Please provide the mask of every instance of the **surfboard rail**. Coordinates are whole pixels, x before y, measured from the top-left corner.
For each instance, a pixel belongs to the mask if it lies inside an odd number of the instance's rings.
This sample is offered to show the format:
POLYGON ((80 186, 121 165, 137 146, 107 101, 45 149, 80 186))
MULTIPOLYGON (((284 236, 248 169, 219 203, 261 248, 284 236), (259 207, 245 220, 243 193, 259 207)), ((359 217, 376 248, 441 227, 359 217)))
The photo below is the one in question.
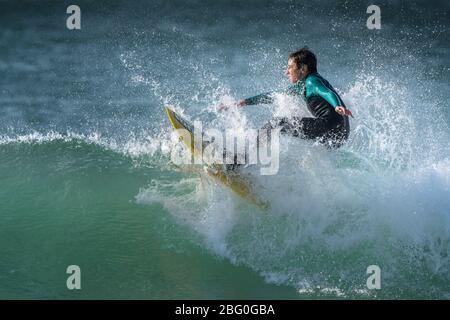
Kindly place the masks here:
MULTIPOLYGON (((269 209, 269 204, 253 193, 252 186, 249 181, 235 172, 226 172, 221 164, 212 165, 206 165, 205 170, 209 176, 213 178, 216 181, 232 190, 237 195, 262 209, 269 209)), ((191 153, 201 157, 202 154, 202 150, 197 149, 194 143, 194 132, 193 125, 174 111, 171 106, 165 106, 165 110, 168 118, 174 130, 176 130, 179 134, 181 139, 191 153), (189 137, 183 136, 190 133, 189 137)))

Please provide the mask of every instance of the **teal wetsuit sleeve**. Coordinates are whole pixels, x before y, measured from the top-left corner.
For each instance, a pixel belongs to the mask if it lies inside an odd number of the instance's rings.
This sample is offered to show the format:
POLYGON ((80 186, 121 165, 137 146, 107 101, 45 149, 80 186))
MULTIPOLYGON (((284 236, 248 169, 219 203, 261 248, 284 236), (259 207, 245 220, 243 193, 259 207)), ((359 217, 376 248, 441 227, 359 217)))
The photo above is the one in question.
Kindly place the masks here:
POLYGON ((269 104, 274 102, 273 94, 277 93, 291 95, 301 95, 300 89, 298 85, 293 85, 284 90, 280 91, 263 93, 259 95, 245 99, 245 101, 246 105, 265 104, 269 104))
POLYGON ((271 92, 267 92, 269 93, 264 93, 248 98, 244 100, 246 105, 266 104, 274 103, 273 102, 274 100, 271 92))
POLYGON ((311 77, 306 81, 306 85, 307 95, 309 96, 314 94, 319 96, 323 98, 331 105, 335 108, 338 106, 342 106, 343 104, 341 100, 337 94, 327 86, 325 84, 321 79, 315 77, 311 77))

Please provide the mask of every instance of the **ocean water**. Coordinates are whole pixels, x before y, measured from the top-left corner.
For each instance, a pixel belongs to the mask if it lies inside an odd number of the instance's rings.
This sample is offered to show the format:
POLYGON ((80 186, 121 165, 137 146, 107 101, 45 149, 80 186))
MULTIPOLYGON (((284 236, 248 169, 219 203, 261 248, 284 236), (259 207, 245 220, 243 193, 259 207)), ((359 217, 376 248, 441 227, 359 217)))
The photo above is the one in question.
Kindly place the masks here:
POLYGON ((450 299, 450 7, 448 1, 377 1, 381 9, 381 30, 369 30, 366 26, 368 1, 158 1, 0 1, 0 299, 322 299, 450 299), (191 120, 199 120, 211 127, 240 131, 258 127, 276 115, 308 114, 305 106, 281 97, 272 105, 255 106, 219 113, 216 105, 268 91, 282 89, 289 85, 283 73, 288 53, 307 44, 317 55, 319 72, 333 84, 355 116, 348 144, 334 152, 313 143, 286 137, 281 139, 279 172, 272 176, 251 175, 257 192, 271 203, 268 211, 256 208, 195 171, 173 165, 169 153, 180 145, 173 137, 162 106, 168 103, 191 120), (66 29, 66 8, 72 3, 81 7, 81 30, 66 29), (78 265, 81 270, 81 290, 67 290, 67 266, 78 265), (369 265, 379 265, 381 272, 381 290, 369 290, 366 285, 369 265))

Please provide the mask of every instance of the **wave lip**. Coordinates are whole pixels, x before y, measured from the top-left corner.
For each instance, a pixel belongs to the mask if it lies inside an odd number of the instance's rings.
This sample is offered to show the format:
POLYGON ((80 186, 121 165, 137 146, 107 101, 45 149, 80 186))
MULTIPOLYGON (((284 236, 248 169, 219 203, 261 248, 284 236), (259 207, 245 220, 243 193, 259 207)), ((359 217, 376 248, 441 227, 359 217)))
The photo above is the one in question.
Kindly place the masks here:
POLYGON ((4 135, 0 136, 0 145, 23 144, 43 144, 57 141, 70 142, 78 141, 83 143, 97 145, 103 148, 129 156, 133 157, 137 157, 145 155, 154 155, 157 151, 166 150, 162 145, 165 142, 158 138, 149 137, 141 139, 133 137, 122 142, 115 141, 115 139, 104 136, 97 132, 86 134, 77 133, 69 131, 65 133, 63 133, 52 131, 45 133, 35 131, 29 134, 13 135, 4 135))

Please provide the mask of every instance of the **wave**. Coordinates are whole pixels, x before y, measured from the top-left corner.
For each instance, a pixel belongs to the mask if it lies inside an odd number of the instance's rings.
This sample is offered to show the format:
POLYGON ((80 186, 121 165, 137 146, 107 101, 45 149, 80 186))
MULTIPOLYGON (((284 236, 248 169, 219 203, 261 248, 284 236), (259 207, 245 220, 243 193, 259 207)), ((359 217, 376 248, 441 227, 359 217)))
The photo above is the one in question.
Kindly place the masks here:
MULTIPOLYGON (((358 296, 393 297, 397 296, 445 297, 449 294, 447 285, 450 272, 450 172, 449 135, 445 119, 435 116, 439 111, 425 115, 418 109, 411 108, 412 104, 426 105, 422 98, 400 83, 384 80, 379 77, 362 74, 341 93, 356 117, 352 122, 352 132, 348 143, 338 151, 330 151, 316 144, 286 137, 281 140, 280 171, 274 176, 251 175, 259 194, 271 203, 270 211, 264 212, 238 199, 226 189, 213 183, 198 173, 182 173, 172 178, 168 172, 180 170, 170 164, 169 154, 178 145, 165 128, 157 135, 133 135, 115 137, 95 131, 84 133, 50 131, 0 135, 0 146, 23 145, 39 146, 62 142, 64 147, 57 150, 62 153, 69 142, 96 146, 132 158, 134 166, 146 167, 146 158, 161 169, 158 173, 153 172, 149 184, 141 186, 135 197, 136 203, 146 205, 158 203, 179 223, 191 230, 190 239, 209 249, 212 254, 225 258, 238 265, 245 265, 260 273, 270 283, 285 284, 295 287, 300 295, 351 297, 358 296), (370 265, 379 265, 382 271, 384 290, 375 293, 365 289, 366 269, 370 265), (427 291, 420 295, 417 288, 427 291)), ((241 134, 249 127, 257 127, 264 119, 262 112, 268 112, 270 116, 290 114, 294 109, 291 100, 280 97, 273 106, 259 113, 246 110, 235 110, 215 116, 215 109, 210 106, 196 116, 202 119, 208 119, 213 127, 232 129, 241 134)), ((180 111, 190 115, 194 111, 176 107, 180 111)), ((102 154, 93 156, 93 161, 101 161, 102 154)), ((154 86, 144 78, 139 78, 139 82, 154 86)), ((439 108, 439 104, 432 101, 430 108, 439 108)))
MULTIPOLYGON (((424 297, 448 297, 448 283, 450 271, 450 159, 448 151, 448 131, 445 126, 445 119, 426 117, 409 107, 414 98, 402 85, 365 75, 353 83, 342 95, 356 115, 351 136, 347 144, 339 151, 330 151, 316 144, 285 137, 281 143, 280 170, 275 176, 252 176, 259 187, 258 192, 271 203, 270 212, 263 212, 236 199, 226 190, 213 184, 207 184, 207 188, 193 188, 181 198, 163 192, 157 184, 141 190, 137 198, 140 203, 161 203, 181 223, 192 229, 201 243, 215 254, 225 257, 234 263, 246 265, 259 272, 269 283, 293 285, 301 295, 349 297, 393 297, 397 296, 424 297), (381 266, 385 289, 374 293, 366 288, 366 268, 371 265, 381 266), (417 288, 428 288, 422 293, 417 293, 417 288)), ((247 114, 234 111, 216 118, 216 125, 241 130, 253 121, 247 114)), ((281 99, 271 112, 277 114, 291 110, 290 101, 281 99)), ((196 179, 189 183, 200 184, 196 179)))

